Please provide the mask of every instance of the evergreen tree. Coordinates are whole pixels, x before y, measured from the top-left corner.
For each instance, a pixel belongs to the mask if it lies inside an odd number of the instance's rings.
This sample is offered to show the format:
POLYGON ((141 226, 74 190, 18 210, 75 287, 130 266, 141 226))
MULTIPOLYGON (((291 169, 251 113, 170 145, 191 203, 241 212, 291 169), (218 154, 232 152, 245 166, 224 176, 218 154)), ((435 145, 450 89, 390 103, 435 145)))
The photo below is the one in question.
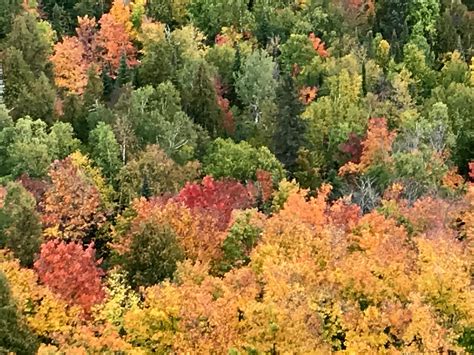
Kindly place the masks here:
POLYGON ((121 87, 130 82, 131 82, 131 71, 127 63, 127 59, 125 53, 121 56, 116 83, 118 87, 121 87))
POLYGON ((216 136, 220 130, 221 122, 221 112, 217 102, 217 93, 213 82, 211 78, 211 74, 209 66, 204 60, 198 60, 197 62, 193 62, 184 68, 180 80, 183 104, 184 110, 193 120, 207 130, 211 136, 216 136))
POLYGON ((305 122, 299 117, 303 110, 303 106, 298 97, 293 79, 289 76, 283 77, 277 94, 280 99, 278 103, 279 113, 277 116, 276 128, 273 140, 275 154, 284 165, 288 171, 293 172, 300 147, 304 146, 304 139, 306 127, 305 122))
POLYGON ((95 105, 101 101, 104 94, 104 83, 100 76, 98 75, 96 67, 91 66, 87 73, 88 78, 86 87, 83 96, 84 106, 88 109, 92 108, 95 105))
POLYGON ((10 32, 12 25, 13 20, 16 15, 21 11, 22 5, 22 0, 2 0, 0 3, 0 39, 3 39, 6 35, 6 34, 10 32))
POLYGON ((48 58, 52 51, 52 47, 53 43, 51 38, 52 34, 47 22, 38 23, 33 14, 27 12, 16 17, 13 23, 12 29, 6 39, 6 48, 13 47, 20 50, 25 61, 30 67, 33 72, 37 75, 42 71, 46 70, 49 62, 48 58))

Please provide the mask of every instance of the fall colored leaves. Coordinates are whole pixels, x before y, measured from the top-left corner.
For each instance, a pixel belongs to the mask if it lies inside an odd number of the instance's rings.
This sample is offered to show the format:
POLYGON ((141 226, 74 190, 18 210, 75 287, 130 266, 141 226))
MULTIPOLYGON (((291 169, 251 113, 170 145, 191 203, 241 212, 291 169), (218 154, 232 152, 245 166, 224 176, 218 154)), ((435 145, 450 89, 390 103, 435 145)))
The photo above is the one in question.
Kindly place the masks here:
POLYGON ((122 57, 126 58, 127 65, 132 66, 136 63, 136 50, 131 41, 133 36, 132 25, 130 21, 130 7, 123 5, 123 1, 115 1, 110 13, 104 14, 98 22, 99 30, 94 18, 83 17, 78 19, 79 24, 76 30, 78 36, 66 37, 55 45, 53 54, 50 59, 53 64, 55 76, 55 82, 57 86, 75 94, 82 94, 87 84, 87 70, 93 70, 97 72, 104 67, 110 68, 110 75, 114 77, 117 73, 122 57))

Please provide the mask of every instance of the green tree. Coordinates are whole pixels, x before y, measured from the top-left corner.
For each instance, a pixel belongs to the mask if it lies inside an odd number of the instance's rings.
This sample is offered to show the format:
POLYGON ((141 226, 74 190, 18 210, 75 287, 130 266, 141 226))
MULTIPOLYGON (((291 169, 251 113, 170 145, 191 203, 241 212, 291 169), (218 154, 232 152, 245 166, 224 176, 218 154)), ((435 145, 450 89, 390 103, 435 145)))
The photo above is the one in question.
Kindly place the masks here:
POLYGON ((6 49, 12 47, 18 49, 22 54, 25 61, 30 67, 33 72, 37 75, 42 71, 46 70, 49 64, 48 57, 52 54, 53 36, 52 30, 48 26, 47 22, 38 22, 34 15, 28 12, 24 12, 16 17, 13 23, 12 30, 7 36, 5 44, 6 49))
POLYGON ((468 174, 468 164, 474 155, 474 120, 472 120, 474 113, 474 87, 463 84, 453 82, 446 88, 442 87, 438 87, 433 90, 432 99, 435 102, 441 102, 447 105, 451 130, 456 138, 456 142, 453 149, 452 158, 463 174, 468 174))
POLYGON ((277 157, 283 164, 287 170, 294 171, 299 149, 304 145, 304 139, 306 128, 306 122, 302 120, 300 116, 303 111, 303 106, 298 97, 293 79, 287 75, 281 81, 278 93, 278 106, 279 110, 276 121, 275 133, 273 139, 274 152, 277 157))
POLYGON ((22 9, 22 0, 5 0, 0 3, 0 39, 2 39, 11 31, 12 23, 15 17, 22 9))
POLYGON ((7 278, 4 273, 0 271, 0 353, 9 354, 9 353, 22 354, 35 354, 39 346, 39 342, 38 341, 23 322, 18 315, 18 311, 11 294, 7 278))
POLYGON ((247 142, 234 143, 231 139, 226 139, 218 138, 212 144, 207 154, 203 159, 203 170, 205 174, 211 175, 216 179, 230 177, 241 181, 256 180, 256 174, 257 170, 264 170, 270 172, 275 182, 281 181, 285 173, 282 165, 267 147, 254 148, 247 142))
POLYGON ((10 174, 18 176, 25 172, 32 177, 42 177, 46 175, 48 167, 52 160, 49 149, 50 143, 47 132, 47 126, 45 122, 40 120, 36 120, 26 117, 18 120, 13 127, 9 127, 0 132, 0 141, 2 145, 6 150, 6 155, 5 159, 8 165, 8 169, 4 173, 5 175, 10 174))
POLYGON ((132 80, 131 73, 132 75, 131 70, 129 67, 127 63, 127 58, 125 54, 123 54, 120 59, 120 62, 117 75, 116 84, 120 87, 121 87, 128 83, 132 80))
POLYGON ((217 102, 217 95, 209 64, 205 60, 199 59, 198 60, 187 62, 179 74, 179 84, 182 97, 182 103, 184 111, 192 118, 194 122, 198 124, 207 130, 211 136, 215 136, 220 132, 222 124, 222 113, 217 102))
POLYGON ((175 26, 184 25, 187 19, 187 11, 186 7, 192 0, 148 0, 147 3, 147 14, 156 20, 165 23, 175 26))
POLYGON ((461 1, 450 1, 449 4, 445 7, 440 16, 437 23, 437 31, 438 37, 435 46, 437 52, 441 54, 458 50, 466 57, 472 56, 473 50, 474 39, 471 34, 474 32, 474 21, 470 16, 466 7, 461 1))
POLYGON ((215 0, 192 0, 188 8, 190 17, 193 23, 205 33, 209 38, 213 39, 220 32, 222 27, 233 27, 240 31, 250 27, 253 22, 251 14, 248 8, 248 1, 244 0, 225 1, 215 0))
POLYGON ((409 29, 407 21, 410 10, 410 0, 381 0, 376 2, 375 31, 381 33, 384 39, 388 40, 391 45, 391 49, 396 56, 401 56, 403 45, 407 42, 409 34, 409 29))
POLYGON ((115 135, 110 125, 100 121, 96 128, 91 131, 89 137, 89 148, 91 157, 95 163, 99 166, 104 174, 108 179, 113 180, 122 165, 120 158, 120 147, 116 140, 115 135))
POLYGON ((122 264, 128 273, 129 281, 132 286, 151 286, 159 283, 167 278, 171 278, 177 267, 176 262, 184 260, 184 252, 181 247, 172 228, 168 226, 159 224, 152 220, 140 224, 137 229, 131 232, 131 242, 129 251, 122 256, 122 264))
POLYGON ((176 75, 177 62, 176 49, 172 42, 167 39, 162 39, 158 40, 154 39, 144 44, 143 52, 144 54, 138 72, 139 81, 141 85, 156 85, 165 81, 174 79, 176 75))
POLYGON ((68 155, 77 149, 79 145, 79 141, 74 138, 72 128, 69 124, 63 123, 55 123, 48 134, 47 129, 47 124, 41 120, 34 120, 28 117, 18 119, 15 125, 4 129, 0 133, 0 145, 5 152, 6 169, 2 173, 6 175, 10 174, 15 177, 25 173, 32 177, 44 177, 51 162, 55 159, 59 159, 68 155))
POLYGON ((91 66, 87 73, 88 78, 86 87, 83 94, 84 106, 89 109, 93 108, 95 106, 100 103, 104 94, 104 85, 95 67, 91 66))
POLYGON ((239 99, 249 113, 251 120, 257 124, 262 118, 262 111, 265 104, 272 103, 276 96, 277 82, 275 78, 276 70, 275 64, 270 56, 262 50, 257 49, 244 59, 239 72, 235 74, 235 89, 239 99))
POLYGON ((40 216, 36 210, 36 200, 20 183, 10 182, 5 188, 6 194, 2 202, 0 200, 0 248, 5 248, 10 249, 23 266, 28 267, 32 266, 35 256, 39 251, 42 240, 42 229, 40 220, 40 216))
POLYGON ((127 163, 120 171, 117 178, 119 186, 120 198, 121 203, 126 204, 135 198, 145 195, 148 196, 158 196, 165 193, 176 193, 183 187, 186 182, 192 181, 198 177, 199 173, 199 164, 195 162, 190 162, 183 166, 176 163, 167 156, 165 152, 155 145, 150 145, 135 158, 127 163), (146 194, 142 193, 146 190, 146 194))
POLYGON ((279 60, 281 67, 287 74, 291 74, 295 67, 299 68, 300 70, 305 66, 309 64, 316 54, 311 42, 307 36, 299 34, 292 34, 288 40, 281 47, 281 54, 279 60))
POLYGON ((57 122, 51 127, 49 135, 50 143, 49 150, 53 159, 62 160, 75 151, 79 149, 80 143, 78 139, 74 137, 74 132, 73 128, 69 123, 61 122, 57 122))
POLYGON ((133 91, 129 97, 126 97, 119 103, 120 109, 124 114, 131 126, 138 140, 138 143, 143 147, 148 144, 157 144, 171 157, 179 162, 184 162, 193 158, 198 148, 198 141, 206 135, 201 127, 193 123, 187 114, 181 109, 181 100, 179 92, 171 82, 168 81, 160 84, 155 88, 151 86, 145 86, 133 91))
POLYGON ((257 243, 261 234, 263 228, 252 220, 256 210, 248 210, 241 213, 230 228, 225 240, 222 245, 223 254, 223 258, 219 266, 220 272, 227 272, 236 267, 241 267, 247 265, 250 261, 250 253, 257 243))

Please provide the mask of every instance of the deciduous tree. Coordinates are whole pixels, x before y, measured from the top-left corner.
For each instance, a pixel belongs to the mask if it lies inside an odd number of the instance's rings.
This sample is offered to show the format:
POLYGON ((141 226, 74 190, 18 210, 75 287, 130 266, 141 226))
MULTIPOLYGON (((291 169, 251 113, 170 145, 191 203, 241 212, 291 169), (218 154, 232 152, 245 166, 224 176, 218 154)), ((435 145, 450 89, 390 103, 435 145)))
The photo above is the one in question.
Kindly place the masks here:
POLYGON ((93 244, 84 249, 81 243, 65 243, 61 241, 48 241, 41 246, 41 251, 39 259, 35 262, 34 266, 40 280, 63 299, 71 305, 81 306, 86 314, 90 312, 92 306, 102 301, 105 295, 101 280, 103 273, 99 266, 102 260, 95 260, 95 252, 93 244))
POLYGON ((69 157, 61 161, 56 161, 51 167, 49 174, 52 184, 48 191, 45 194, 42 203, 43 214, 42 217, 45 227, 44 234, 47 238, 59 238, 67 240, 81 240, 101 226, 105 220, 100 193, 91 178, 86 175, 86 172, 74 164, 71 157, 69 157))

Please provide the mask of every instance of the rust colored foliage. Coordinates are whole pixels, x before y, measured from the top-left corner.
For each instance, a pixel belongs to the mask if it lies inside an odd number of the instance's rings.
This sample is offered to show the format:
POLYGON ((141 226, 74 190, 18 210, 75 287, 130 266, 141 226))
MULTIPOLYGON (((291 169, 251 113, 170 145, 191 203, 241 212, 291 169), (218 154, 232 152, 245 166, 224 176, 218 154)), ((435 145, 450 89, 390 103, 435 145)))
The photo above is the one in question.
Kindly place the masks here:
POLYGON ((341 175, 352 173, 365 172, 372 166, 390 163, 391 161, 391 157, 392 145, 396 137, 396 133, 388 130, 387 126, 387 122, 385 118, 373 118, 369 120, 366 139, 362 143, 362 155, 359 163, 349 162, 340 168, 339 173, 341 175))
POLYGON ((97 28, 97 24, 95 18, 90 18, 87 16, 83 17, 78 17, 78 26, 76 29, 77 37, 83 47, 83 51, 85 59, 87 63, 91 63, 94 61, 97 54, 96 41, 97 28))
POLYGON ((43 223, 46 228, 44 232, 45 236, 51 238, 58 238, 70 240, 80 240, 93 230, 100 227, 105 220, 100 193, 94 184, 81 169, 73 164, 72 159, 69 157, 61 161, 56 161, 52 166, 49 172, 52 184, 48 191, 44 195, 41 205, 43 212, 43 223))
POLYGON ((119 217, 114 240, 112 247, 120 254, 127 253, 134 235, 140 230, 142 225, 149 223, 165 225, 170 226, 175 233, 178 241, 185 252, 186 257, 194 261, 198 261, 206 263, 219 258, 221 251, 220 247, 226 235, 217 229, 215 218, 211 215, 204 213, 206 211, 196 211, 192 212, 188 207, 171 199, 166 200, 155 198, 148 200, 142 198, 134 201, 127 213, 119 217))
POLYGON ((299 95, 299 99, 304 105, 308 105, 312 102, 314 101, 317 96, 318 90, 319 89, 315 87, 311 87, 305 86, 300 90, 299 95))
POLYGON ((223 118, 222 123, 225 132, 229 135, 234 135, 236 127, 235 126, 235 122, 233 114, 230 108, 230 101, 224 97, 225 91, 224 87, 222 85, 219 80, 215 80, 215 87, 217 95, 217 103, 222 113, 223 118))
POLYGON ((198 212, 208 214, 216 219, 219 230, 225 230, 229 223, 233 209, 244 209, 252 207, 255 201, 255 197, 250 188, 243 185, 237 181, 227 180, 221 180, 217 181, 209 176, 203 177, 202 184, 192 184, 188 183, 181 191, 175 200, 183 203, 192 210, 198 212))
POLYGON ((62 41, 57 43, 54 47, 54 54, 50 59, 53 65, 54 71, 54 77, 56 85, 60 88, 65 89, 70 92, 76 94, 82 94, 87 84, 87 76, 88 64, 85 59, 85 53, 81 41, 76 37, 65 37, 62 41))
POLYGON ((347 141, 339 146, 339 150, 343 153, 348 155, 349 161, 356 164, 360 164, 363 148, 362 143, 362 139, 358 135, 354 133, 350 133, 347 141))
POLYGON ((256 175, 258 186, 259 187, 262 200, 264 203, 270 200, 274 190, 273 185, 273 180, 272 175, 270 172, 263 170, 258 169, 256 172, 256 175))
POLYGON ((99 267, 101 260, 95 260, 95 250, 93 244, 84 249, 82 245, 78 243, 66 243, 59 241, 50 241, 42 245, 39 259, 35 262, 34 267, 38 274, 40 281, 46 285, 71 305, 76 305, 81 306, 86 314, 90 313, 92 306, 99 303, 103 300, 105 294, 101 282, 101 277, 104 273, 99 267))
POLYGON ((125 27, 125 25, 117 20, 112 14, 104 14, 99 21, 101 27, 97 34, 97 45, 102 49, 102 59, 105 64, 110 65, 111 70, 110 74, 114 77, 116 74, 120 64, 120 60, 123 55, 125 55, 128 67, 134 66, 137 63, 136 58, 136 50, 131 42, 131 38, 125 27))
POLYGON ((217 34, 215 38, 215 44, 218 46, 222 46, 228 43, 229 41, 228 37, 225 35, 221 34, 217 34))
POLYGON ((310 33, 309 38, 312 44, 314 49, 320 57, 324 58, 329 56, 329 54, 326 49, 325 47, 325 43, 318 37, 315 36, 314 33, 310 33))

